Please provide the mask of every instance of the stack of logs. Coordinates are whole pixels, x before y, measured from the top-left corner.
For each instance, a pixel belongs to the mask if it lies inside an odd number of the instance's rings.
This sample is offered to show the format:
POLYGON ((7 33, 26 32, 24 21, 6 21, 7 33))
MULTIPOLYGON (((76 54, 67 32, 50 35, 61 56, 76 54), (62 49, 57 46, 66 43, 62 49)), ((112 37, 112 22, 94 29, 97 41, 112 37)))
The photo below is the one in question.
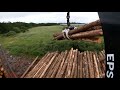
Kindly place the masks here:
POLYGON ((78 51, 78 49, 74 50, 73 47, 70 51, 66 50, 65 52, 60 52, 62 53, 56 52, 48 53, 43 57, 38 62, 33 68, 30 68, 36 61, 33 61, 32 65, 30 65, 30 66, 21 78, 104 78, 105 76, 105 52, 104 50, 97 53, 97 52, 90 51, 86 51, 82 52, 78 51))
POLYGON ((5 74, 4 70, 2 66, 1 59, 0 60, 0 78, 4 78, 4 74, 5 74))
POLYGON ((73 30, 70 30, 68 33, 68 37, 70 38, 65 37, 64 33, 62 32, 57 33, 53 34, 54 39, 57 40, 70 39, 75 40, 79 40, 94 41, 98 41, 101 39, 97 36, 99 36, 103 35, 102 28, 100 21, 101 20, 97 20, 88 24, 86 24, 80 27, 73 30))

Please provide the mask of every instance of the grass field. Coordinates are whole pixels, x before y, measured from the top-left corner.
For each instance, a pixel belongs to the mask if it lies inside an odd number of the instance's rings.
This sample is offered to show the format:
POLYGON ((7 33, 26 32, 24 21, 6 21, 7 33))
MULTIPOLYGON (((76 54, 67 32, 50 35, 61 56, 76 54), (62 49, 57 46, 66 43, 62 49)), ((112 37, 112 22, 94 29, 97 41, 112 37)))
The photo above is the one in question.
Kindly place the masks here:
POLYGON ((11 54, 18 55, 23 55, 38 56, 36 55, 43 56, 46 52, 50 51, 54 51, 58 50, 59 51, 63 51, 67 49, 70 49, 72 47, 77 48, 84 51, 85 50, 102 50, 104 48, 104 44, 100 44, 99 46, 99 44, 83 42, 73 41, 69 40, 68 42, 68 40, 58 41, 53 40, 53 33, 58 32, 60 32, 63 28, 63 26, 59 26, 61 25, 57 26, 42 26, 29 29, 30 30, 24 33, 20 33, 14 36, 12 36, 6 37, 1 35, 0 38, 0 45, 1 43, 3 47, 10 51, 11 54))

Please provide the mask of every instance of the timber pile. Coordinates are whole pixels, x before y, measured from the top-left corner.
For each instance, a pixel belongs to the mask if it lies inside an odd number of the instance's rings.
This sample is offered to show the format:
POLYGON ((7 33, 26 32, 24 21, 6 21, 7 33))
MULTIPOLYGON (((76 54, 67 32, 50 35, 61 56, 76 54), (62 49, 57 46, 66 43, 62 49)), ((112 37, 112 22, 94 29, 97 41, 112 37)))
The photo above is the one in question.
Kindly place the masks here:
POLYGON ((4 78, 5 72, 3 66, 2 68, 1 58, 0 61, 0 78, 4 78))
POLYGON ((80 40, 95 41, 99 41, 99 39, 101 38, 97 37, 103 35, 102 28, 100 21, 101 20, 97 20, 88 24, 86 24, 80 27, 73 30, 69 30, 68 33, 62 32, 57 33, 53 34, 54 39, 57 40, 69 39, 76 40, 80 40))
MULTIPOLYGON (((48 53, 38 61, 38 62, 31 70, 26 70, 30 72, 25 72, 25 74, 20 78, 104 78, 105 76, 105 52, 104 50, 99 52, 100 53, 89 51, 81 52, 77 50, 79 49, 73 50, 73 47, 70 51, 66 50, 65 52, 60 52, 62 53, 56 52, 48 53)), ((34 60, 33 62, 35 62, 34 60)), ((30 67, 28 68, 30 69, 30 67)))
POLYGON ((3 67, 1 65, 0 68, 0 78, 5 78, 6 76, 5 77, 6 73, 3 67))

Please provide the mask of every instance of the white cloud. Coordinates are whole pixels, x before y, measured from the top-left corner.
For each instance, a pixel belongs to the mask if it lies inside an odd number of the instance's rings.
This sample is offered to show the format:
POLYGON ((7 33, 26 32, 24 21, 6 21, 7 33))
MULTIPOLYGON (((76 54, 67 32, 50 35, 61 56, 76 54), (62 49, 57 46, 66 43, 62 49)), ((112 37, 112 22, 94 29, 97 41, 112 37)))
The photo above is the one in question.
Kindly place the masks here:
MULTIPOLYGON (((38 23, 53 22, 57 23, 62 22, 66 22, 66 12, 0 12, 0 22, 4 22, 2 21, 7 22, 9 21, 14 22, 18 21, 25 22, 33 22, 38 23)), ((75 22, 88 23, 92 21, 94 21, 98 19, 99 19, 97 12, 70 12, 70 22, 75 22)))

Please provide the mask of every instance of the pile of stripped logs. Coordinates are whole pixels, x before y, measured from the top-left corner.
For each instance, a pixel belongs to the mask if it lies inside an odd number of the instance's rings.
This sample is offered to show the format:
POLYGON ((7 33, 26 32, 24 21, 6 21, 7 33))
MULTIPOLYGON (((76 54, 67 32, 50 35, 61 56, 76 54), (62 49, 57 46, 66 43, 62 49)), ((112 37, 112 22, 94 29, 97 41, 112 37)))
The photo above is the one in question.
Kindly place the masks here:
POLYGON ((0 78, 5 78, 5 72, 3 67, 1 65, 0 67, 0 78))
POLYGON ((57 40, 69 39, 76 40, 83 40, 97 42, 95 41, 100 41, 101 38, 99 36, 103 35, 102 28, 100 21, 101 20, 97 20, 88 24, 86 24, 78 28, 72 30, 66 29, 61 32, 53 34, 54 39, 57 40))
POLYGON ((0 78, 5 78, 5 73, 4 69, 2 65, 1 58, 0 61, 0 78))
POLYGON ((35 59, 31 65, 30 65, 26 71, 21 77, 22 78, 104 78, 105 76, 105 52, 104 50, 99 52, 87 51, 81 52, 77 50, 79 49, 74 50, 72 47, 70 51, 66 50, 65 52, 58 53, 60 52, 54 52, 48 53, 43 57, 39 60, 35 59), (37 63, 32 68, 33 64, 37 61, 37 63))
POLYGON ((1 62, 1 58, 0 60, 0 78, 2 78, 3 74, 1 62))

